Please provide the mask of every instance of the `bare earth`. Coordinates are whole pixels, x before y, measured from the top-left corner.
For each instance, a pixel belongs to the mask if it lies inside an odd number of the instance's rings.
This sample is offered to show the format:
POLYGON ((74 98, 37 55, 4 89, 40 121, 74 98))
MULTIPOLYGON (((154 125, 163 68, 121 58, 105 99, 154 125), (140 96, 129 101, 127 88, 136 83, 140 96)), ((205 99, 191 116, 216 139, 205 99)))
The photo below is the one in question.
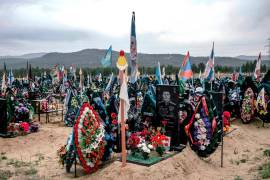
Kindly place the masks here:
MULTIPOLYGON (((190 179, 195 180, 200 179, 204 180, 215 179, 235 179, 238 175, 243 179, 260 179, 258 167, 270 160, 263 156, 263 151, 270 148, 270 126, 261 127, 261 122, 256 121, 250 124, 245 125, 240 122, 236 122, 233 124, 239 128, 228 135, 224 139, 224 167, 220 168, 220 161, 221 147, 218 148, 216 152, 207 158, 201 159, 188 147, 179 154, 173 157, 163 161, 150 167, 146 167, 128 163, 125 168, 121 168, 121 162, 115 161, 106 165, 94 174, 88 175, 84 174, 83 169, 78 165, 78 179, 96 179, 100 180, 105 179, 111 180, 116 179, 140 180, 157 179, 190 179)), ((2 159, 0 159, 0 180, 4 172, 9 172, 10 179, 74 179, 74 173, 66 173, 64 168, 58 162, 57 151, 60 146, 64 145, 68 136, 72 129, 64 126, 63 122, 60 122, 60 117, 52 118, 53 122, 47 124, 42 123, 40 131, 26 136, 21 136, 14 138, 0 138, 0 151, 2 159)))

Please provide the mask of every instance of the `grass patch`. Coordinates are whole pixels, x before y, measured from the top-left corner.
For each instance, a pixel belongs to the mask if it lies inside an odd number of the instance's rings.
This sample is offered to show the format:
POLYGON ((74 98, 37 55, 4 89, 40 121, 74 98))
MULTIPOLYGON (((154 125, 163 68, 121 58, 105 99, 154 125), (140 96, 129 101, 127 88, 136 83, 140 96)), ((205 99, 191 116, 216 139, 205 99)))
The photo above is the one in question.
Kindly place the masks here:
POLYGON ((270 162, 267 163, 263 165, 264 166, 259 167, 260 173, 261 178, 265 179, 270 178, 270 162))
POLYGON ((25 175, 33 175, 37 174, 38 171, 32 166, 31 165, 30 169, 28 169, 25 171, 24 172, 25 175))
POLYGON ((32 165, 31 164, 31 162, 26 162, 18 160, 12 159, 8 161, 7 164, 7 165, 11 165, 15 167, 16 168, 24 167, 32 165))
POLYGON ((242 163, 246 163, 247 160, 245 159, 241 159, 240 162, 242 163))
POLYGON ((38 153, 34 155, 38 157, 38 161, 44 160, 45 158, 43 154, 42 153, 38 153))
POLYGON ((0 168, 0 180, 6 180, 12 177, 13 175, 13 173, 11 171, 7 170, 1 170, 0 168))
POLYGON ((270 157, 270 149, 265 149, 267 150, 264 150, 263 154, 265 155, 263 156, 267 156, 270 157))
POLYGON ((6 160, 7 158, 6 153, 5 152, 1 152, 0 157, 0 162, 2 160, 6 160))
POLYGON ((239 176, 237 176, 233 179, 236 180, 241 180, 243 179, 239 176))

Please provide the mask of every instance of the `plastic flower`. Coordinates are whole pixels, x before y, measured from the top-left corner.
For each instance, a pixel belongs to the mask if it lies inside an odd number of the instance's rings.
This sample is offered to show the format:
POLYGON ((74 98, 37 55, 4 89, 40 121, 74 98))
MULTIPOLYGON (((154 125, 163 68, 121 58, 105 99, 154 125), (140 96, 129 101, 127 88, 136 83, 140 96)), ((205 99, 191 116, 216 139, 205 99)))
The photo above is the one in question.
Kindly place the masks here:
POLYGON ((111 118, 114 119, 118 116, 117 115, 116 113, 111 113, 111 118))
POLYGON ((149 144, 148 147, 149 149, 153 149, 153 145, 149 144))
POLYGON ((118 123, 116 119, 115 118, 112 122, 112 124, 117 125, 118 123))

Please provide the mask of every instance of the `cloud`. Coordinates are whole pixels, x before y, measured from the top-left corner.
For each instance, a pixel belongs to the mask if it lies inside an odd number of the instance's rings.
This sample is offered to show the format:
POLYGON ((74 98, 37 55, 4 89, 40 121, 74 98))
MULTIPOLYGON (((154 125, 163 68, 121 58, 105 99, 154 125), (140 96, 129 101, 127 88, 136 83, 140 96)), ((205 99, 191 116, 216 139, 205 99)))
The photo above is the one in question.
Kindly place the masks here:
POLYGON ((216 42, 216 52, 220 55, 225 55, 232 56, 242 54, 253 55, 265 50, 266 39, 269 38, 270 22, 270 0, 194 0, 190 1, 186 0, 172 0, 168 1, 160 0, 138 0, 134 1, 128 0, 48 0, 44 1, 38 0, 2 0, 0 6, 0 16, 1 20, 0 25, 0 42, 2 46, 0 49, 0 54, 11 53, 21 53, 32 51, 66 51, 79 48, 106 48, 110 43, 117 49, 129 50, 129 40, 131 17, 131 12, 136 11, 136 27, 139 51, 149 53, 184 53, 189 49, 193 55, 202 55, 207 56, 210 52, 212 41, 216 42), (15 45, 16 49, 11 50, 9 46, 11 44, 15 45))

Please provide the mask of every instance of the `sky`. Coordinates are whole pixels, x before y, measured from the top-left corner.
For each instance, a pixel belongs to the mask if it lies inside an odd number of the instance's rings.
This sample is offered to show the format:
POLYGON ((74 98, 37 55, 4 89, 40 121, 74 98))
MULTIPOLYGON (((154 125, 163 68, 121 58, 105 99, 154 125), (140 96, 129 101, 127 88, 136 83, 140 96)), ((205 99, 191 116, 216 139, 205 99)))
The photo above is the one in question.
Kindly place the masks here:
POLYGON ((47 52, 73 52, 88 48, 108 49, 111 44, 113 49, 118 51, 122 49, 129 53, 131 17, 133 10, 136 14, 136 18, 137 48, 139 52, 148 53, 174 53, 185 54, 189 49, 191 56, 209 56, 213 40, 215 43, 215 56, 259 55, 259 51, 266 55, 268 50, 266 46, 270 37, 270 0, 0 0, 0 56, 13 55, 19 55, 28 53, 47 52))

